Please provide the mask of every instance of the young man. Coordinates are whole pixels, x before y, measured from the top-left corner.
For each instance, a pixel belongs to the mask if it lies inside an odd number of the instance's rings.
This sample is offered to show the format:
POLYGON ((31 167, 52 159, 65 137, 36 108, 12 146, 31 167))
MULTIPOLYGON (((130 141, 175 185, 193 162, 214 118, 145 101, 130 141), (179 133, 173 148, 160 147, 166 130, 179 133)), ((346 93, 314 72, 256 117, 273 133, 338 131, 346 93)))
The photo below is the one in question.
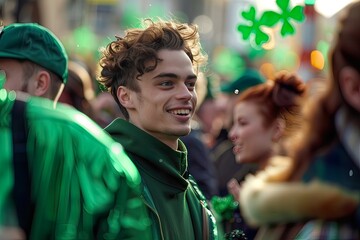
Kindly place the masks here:
POLYGON ((15 23, 4 27, 0 26, 0 69, 4 71, 6 75, 6 80, 3 87, 8 90, 22 91, 34 96, 38 96, 52 99, 56 103, 61 94, 68 77, 68 57, 62 44, 56 36, 48 29, 40 25, 33 23, 15 23))
POLYGON ((59 239, 87 240, 96 239, 151 239, 148 214, 145 206, 140 197, 141 190, 139 173, 124 151, 121 145, 115 142, 98 126, 87 117, 73 108, 59 104, 55 110, 52 106, 53 102, 47 99, 24 96, 20 93, 8 92, 4 89, 0 89, 0 153, 0 239, 25 239, 36 240, 59 239))
POLYGON ((199 72, 206 59, 201 50, 197 27, 173 22, 145 20, 146 27, 142 29, 129 29, 123 38, 119 37, 107 46, 100 63, 102 68, 100 81, 112 94, 126 120, 117 119, 109 125, 106 129, 114 138, 124 146, 125 150, 137 167, 142 178, 144 200, 151 215, 153 230, 153 239, 217 239, 217 232, 214 218, 206 206, 205 199, 187 170, 187 151, 184 144, 178 138, 188 134, 191 129, 190 122, 195 110, 197 98, 194 86, 199 72))

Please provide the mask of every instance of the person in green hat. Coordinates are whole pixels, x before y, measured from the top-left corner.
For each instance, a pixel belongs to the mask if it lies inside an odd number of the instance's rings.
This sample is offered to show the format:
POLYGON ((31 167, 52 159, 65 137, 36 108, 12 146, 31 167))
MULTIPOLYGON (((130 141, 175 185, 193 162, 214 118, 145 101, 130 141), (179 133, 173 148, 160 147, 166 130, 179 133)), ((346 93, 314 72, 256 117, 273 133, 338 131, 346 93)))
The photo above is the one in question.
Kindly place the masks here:
MULTIPOLYGON (((227 182, 244 170, 244 167, 236 163, 234 155, 232 151, 232 144, 228 137, 228 132, 232 126, 233 118, 233 111, 234 105, 240 93, 253 86, 264 83, 265 79, 258 70, 249 67, 238 77, 235 80, 224 83, 220 86, 221 93, 218 97, 218 101, 224 113, 224 117, 221 130, 220 129, 215 142, 211 149, 218 175, 219 187, 220 196, 225 196, 227 193, 227 182)), ((256 166, 251 165, 244 171, 249 171, 251 172, 255 170, 256 166)))
MULTIPOLYGON (((241 182, 247 174, 256 172, 258 168, 258 164, 253 162, 245 163, 237 163, 235 157, 233 150, 233 145, 228 136, 231 127, 233 123, 233 111, 236 101, 240 94, 249 88, 260 84, 265 83, 265 78, 260 72, 251 66, 247 66, 245 70, 234 80, 223 83, 220 87, 221 92, 217 97, 218 105, 223 115, 222 124, 216 137, 215 142, 210 149, 214 162, 219 189, 218 188, 219 196, 227 198, 230 195, 227 187, 229 181, 234 178, 241 182)), ((230 219, 223 218, 221 224, 223 227, 224 231, 229 233, 235 229, 242 229, 249 238, 253 237, 256 230, 246 227, 237 208, 230 219)))
POLYGON ((143 199, 148 208, 152 220, 153 232, 153 239, 162 239, 181 240, 185 239, 202 240, 218 239, 215 220, 207 204, 204 196, 188 170, 187 150, 180 137, 189 134, 191 127, 190 123, 195 111, 197 100, 195 86, 201 67, 207 62, 201 48, 197 26, 170 21, 157 20, 159 21, 144 20, 145 28, 128 29, 124 37, 118 37, 106 46, 100 61, 101 69, 99 80, 111 93, 118 104, 125 119, 115 119, 105 130, 111 134, 115 140, 122 144, 126 152, 137 167, 141 175, 143 187, 143 199))
POLYGON ((74 108, 61 104, 54 106, 68 77, 68 59, 62 44, 49 30, 37 24, 11 24, 0 30, 0 120, 0 186, 0 239, 25 239, 36 240, 59 239, 150 239, 150 223, 145 206, 140 198, 140 177, 136 168, 125 153, 121 145, 115 142, 96 124, 86 116, 74 108))
POLYGON ((14 23, 0 28, 0 69, 4 71, 6 75, 6 80, 2 87, 8 90, 23 91, 35 96, 39 96, 51 99, 56 103, 61 94, 68 77, 68 57, 63 45, 57 37, 48 29, 36 23, 14 23))
POLYGON ((97 125, 85 115, 72 107, 60 104, 54 110, 52 100, 31 96, 21 92, 8 91, 0 88, 0 186, 0 239, 13 240, 27 239, 32 240, 64 239, 73 240, 109 239, 151 239, 150 222, 146 208, 140 197, 140 175, 136 168, 124 151, 122 146, 116 142, 97 125))

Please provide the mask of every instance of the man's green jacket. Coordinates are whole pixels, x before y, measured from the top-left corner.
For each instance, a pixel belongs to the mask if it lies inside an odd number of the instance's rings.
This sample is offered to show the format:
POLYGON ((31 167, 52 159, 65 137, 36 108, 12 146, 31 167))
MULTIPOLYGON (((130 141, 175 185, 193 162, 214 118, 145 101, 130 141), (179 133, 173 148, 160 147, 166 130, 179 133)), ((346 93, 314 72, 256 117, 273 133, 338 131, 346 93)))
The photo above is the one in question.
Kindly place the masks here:
POLYGON ((153 226, 153 239, 170 240, 205 240, 217 239, 217 230, 215 220, 206 203, 205 198, 197 186, 194 180, 187 170, 187 151, 184 144, 179 140, 178 150, 174 150, 154 137, 129 122, 122 119, 115 119, 105 130, 109 132, 112 137, 123 146, 128 155, 138 169, 142 178, 143 190, 143 199, 147 206, 149 211, 153 226))

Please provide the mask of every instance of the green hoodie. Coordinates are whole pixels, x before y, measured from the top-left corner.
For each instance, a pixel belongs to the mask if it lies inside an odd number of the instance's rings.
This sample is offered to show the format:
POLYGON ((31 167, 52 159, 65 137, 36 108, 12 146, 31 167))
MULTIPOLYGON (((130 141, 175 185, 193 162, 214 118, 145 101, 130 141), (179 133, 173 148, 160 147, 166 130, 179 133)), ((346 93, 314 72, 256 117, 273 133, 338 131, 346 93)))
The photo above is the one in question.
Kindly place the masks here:
POLYGON ((130 158, 138 169, 142 178, 144 200, 148 208, 153 220, 154 239, 179 240, 188 240, 217 239, 217 232, 214 217, 208 209, 206 203, 205 198, 200 191, 192 177, 187 173, 187 151, 185 145, 179 140, 179 149, 176 151, 147 133, 127 121, 121 119, 115 119, 105 130, 109 132, 115 140, 121 143, 130 158), (208 226, 208 230, 205 230, 204 226, 208 226), (203 223, 204 218, 207 220, 203 223))

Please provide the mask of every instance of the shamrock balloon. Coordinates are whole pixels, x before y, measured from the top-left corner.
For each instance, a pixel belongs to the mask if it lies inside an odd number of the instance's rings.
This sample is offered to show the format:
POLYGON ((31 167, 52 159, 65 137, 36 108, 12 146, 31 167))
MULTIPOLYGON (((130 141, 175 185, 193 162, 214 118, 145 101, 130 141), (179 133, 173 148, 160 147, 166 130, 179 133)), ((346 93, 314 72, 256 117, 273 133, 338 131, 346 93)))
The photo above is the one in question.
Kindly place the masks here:
POLYGON ((250 8, 248 11, 244 11, 240 14, 244 19, 248 21, 248 25, 239 24, 237 29, 241 33, 244 40, 249 40, 252 34, 256 35, 254 37, 255 43, 259 46, 265 43, 269 40, 269 36, 261 29, 264 27, 272 27, 279 23, 282 25, 280 32, 283 37, 294 34, 295 33, 295 29, 292 23, 294 21, 300 22, 304 21, 305 17, 304 12, 304 7, 299 5, 292 8, 290 6, 290 0, 276 0, 276 3, 279 8, 280 12, 274 11, 265 11, 257 21, 256 16, 256 10, 254 6, 250 6, 250 8))

